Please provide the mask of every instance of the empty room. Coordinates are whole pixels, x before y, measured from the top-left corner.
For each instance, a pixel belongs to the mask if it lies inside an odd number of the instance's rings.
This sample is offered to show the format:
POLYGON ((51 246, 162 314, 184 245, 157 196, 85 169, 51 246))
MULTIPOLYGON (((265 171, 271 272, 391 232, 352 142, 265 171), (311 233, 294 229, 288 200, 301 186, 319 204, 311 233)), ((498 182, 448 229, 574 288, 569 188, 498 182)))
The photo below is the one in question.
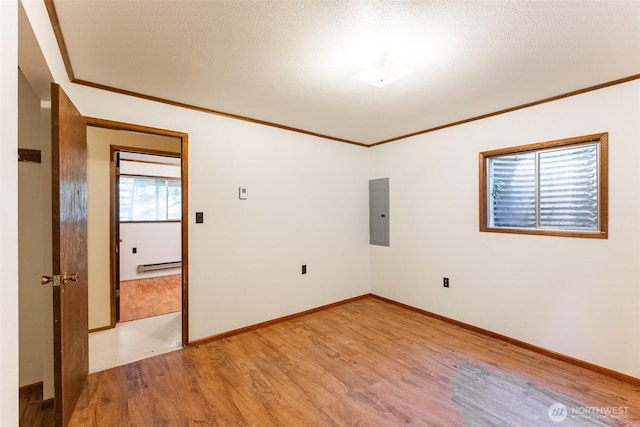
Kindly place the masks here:
POLYGON ((3 292, 0 302, 0 425, 5 426, 214 426, 640 426, 640 1, 141 1, 0 0, 1 83, 0 252, 3 292), (156 277, 172 277, 171 304, 141 301, 156 277), (139 289, 122 318, 121 293, 134 282, 139 289), (96 134, 109 135, 96 158, 96 134), (146 213, 134 214, 134 188, 140 204, 146 213), (143 149, 127 139, 148 139, 143 149))

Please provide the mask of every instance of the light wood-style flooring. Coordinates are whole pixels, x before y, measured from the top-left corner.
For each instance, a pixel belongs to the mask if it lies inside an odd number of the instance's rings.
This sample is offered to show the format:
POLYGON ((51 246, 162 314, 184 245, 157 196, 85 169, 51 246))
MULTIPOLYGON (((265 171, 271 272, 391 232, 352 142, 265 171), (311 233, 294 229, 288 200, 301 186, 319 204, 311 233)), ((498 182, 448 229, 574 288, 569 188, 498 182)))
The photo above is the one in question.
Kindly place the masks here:
POLYGON ((127 281, 120 281, 120 321, 123 322, 179 311, 181 310, 182 301, 181 282, 182 275, 171 275, 127 281))
POLYGON ((72 426, 463 426, 576 426, 605 425, 640 426, 640 388, 420 314, 371 297, 358 300, 301 317, 202 345, 162 355, 91 375, 71 421, 72 426), (551 420, 547 410, 556 402, 583 408, 581 416, 573 415, 560 424, 551 420), (585 408, 602 408, 597 415, 585 415, 585 408))

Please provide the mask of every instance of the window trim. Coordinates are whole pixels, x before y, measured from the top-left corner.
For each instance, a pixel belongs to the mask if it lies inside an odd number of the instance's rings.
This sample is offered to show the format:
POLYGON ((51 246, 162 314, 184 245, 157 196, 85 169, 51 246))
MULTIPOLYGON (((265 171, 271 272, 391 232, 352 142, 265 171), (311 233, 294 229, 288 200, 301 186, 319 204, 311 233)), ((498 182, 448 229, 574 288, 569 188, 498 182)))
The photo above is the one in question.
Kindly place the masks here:
POLYGON ((480 152, 479 159, 479 232, 492 232, 514 234, 523 234, 603 239, 608 239, 608 133, 601 133, 544 142, 530 144, 480 152), (594 142, 599 145, 598 167, 599 227, 599 231, 564 230, 544 228, 529 229, 519 228, 489 227, 488 220, 487 203, 489 199, 487 176, 487 162, 489 158, 504 155, 534 152, 554 148, 575 146, 594 142))

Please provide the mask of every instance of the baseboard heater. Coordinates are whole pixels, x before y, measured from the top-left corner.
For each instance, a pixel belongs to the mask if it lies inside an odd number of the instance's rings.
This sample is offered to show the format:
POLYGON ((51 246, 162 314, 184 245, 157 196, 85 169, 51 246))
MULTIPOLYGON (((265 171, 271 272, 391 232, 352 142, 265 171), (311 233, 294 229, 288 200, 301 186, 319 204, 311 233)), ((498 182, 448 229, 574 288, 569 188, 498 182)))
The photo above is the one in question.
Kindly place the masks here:
POLYGON ((181 261, 177 261, 173 262, 157 263, 152 264, 138 265, 137 270, 138 273, 151 271, 162 270, 168 269, 181 268, 182 264, 181 261))

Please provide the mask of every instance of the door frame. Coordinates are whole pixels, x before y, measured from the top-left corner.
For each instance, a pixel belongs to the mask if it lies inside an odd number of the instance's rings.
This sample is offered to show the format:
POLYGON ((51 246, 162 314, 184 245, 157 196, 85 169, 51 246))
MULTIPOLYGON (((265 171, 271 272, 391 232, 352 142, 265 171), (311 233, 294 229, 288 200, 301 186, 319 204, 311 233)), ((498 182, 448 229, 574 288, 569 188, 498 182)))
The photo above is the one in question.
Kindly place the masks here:
MULTIPOLYGON (((181 145, 181 171, 182 213, 181 229, 182 237, 181 247, 182 259, 182 346, 186 348, 189 344, 188 277, 189 260, 188 255, 188 139, 187 133, 127 123, 89 117, 84 117, 88 126, 119 131, 126 131, 179 138, 181 145)), ((112 181, 110 195, 111 199, 110 216, 111 229, 110 238, 110 264, 111 275, 110 279, 111 315, 111 325, 115 328, 116 320, 115 304, 116 290, 116 272, 114 268, 117 264, 117 235, 113 232, 116 228, 115 207, 115 188, 112 181)), ((136 147, 121 147, 130 151, 136 151, 136 147)))

